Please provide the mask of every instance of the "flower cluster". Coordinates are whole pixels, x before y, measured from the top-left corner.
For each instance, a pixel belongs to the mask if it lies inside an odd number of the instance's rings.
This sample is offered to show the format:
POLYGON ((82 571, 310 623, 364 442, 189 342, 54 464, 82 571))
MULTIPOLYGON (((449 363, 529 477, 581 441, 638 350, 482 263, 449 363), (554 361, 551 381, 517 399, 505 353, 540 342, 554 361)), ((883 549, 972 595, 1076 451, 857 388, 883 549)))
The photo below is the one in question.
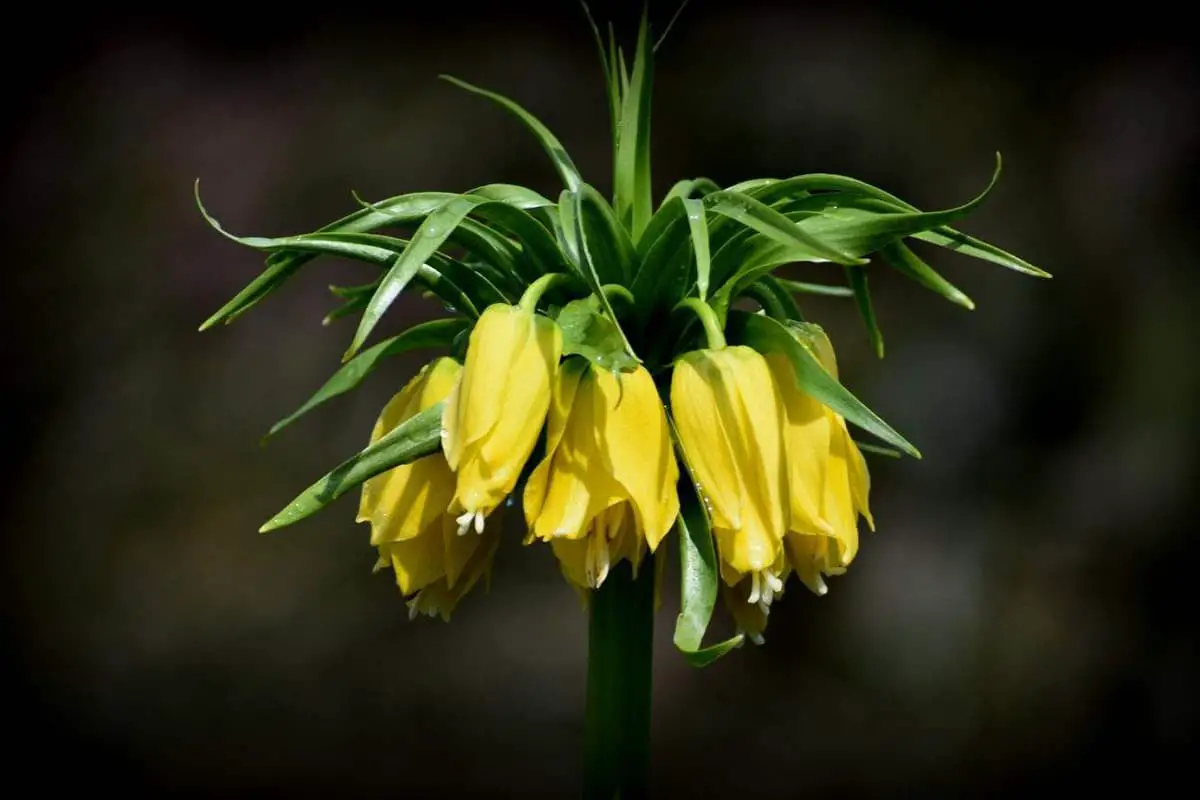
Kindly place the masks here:
MULTIPOLYGON (((488 571, 498 536, 494 513, 513 493, 544 431, 542 450, 519 495, 528 529, 527 542, 549 542, 567 580, 582 590, 600 588, 613 565, 628 560, 636 571, 647 551, 654 553, 677 521, 680 504, 676 486, 679 476, 666 409, 651 374, 641 364, 626 372, 605 370, 577 355, 562 360, 562 334, 556 322, 525 307, 497 304, 485 309, 471 333, 464 366, 444 357, 427 366, 385 406, 371 437, 375 442, 406 420, 444 400, 442 450, 365 481, 358 520, 370 522, 380 566, 392 568, 411 609, 447 618, 460 598, 488 571)), ((737 345, 685 352, 669 368, 669 396, 680 445, 712 521, 727 604, 743 632, 760 638, 772 601, 780 595, 791 572, 818 595, 827 591, 821 576, 841 574, 858 552, 858 515, 869 517, 867 467, 841 416, 805 393, 788 358, 737 345)), ((824 332, 808 325, 823 367, 836 378, 836 362, 824 332)))
POLYGON ((450 82, 502 104, 533 133, 563 179, 557 199, 511 184, 488 184, 464 193, 420 192, 373 203, 312 233, 276 238, 232 236, 201 208, 218 232, 268 254, 264 271, 201 327, 230 322, 267 297, 318 256, 346 257, 371 265, 374 278, 359 286, 330 287, 341 303, 327 318, 358 317, 344 365, 297 411, 275 425, 271 434, 360 383, 385 359, 416 348, 447 348, 386 405, 365 448, 319 479, 262 528, 268 530, 295 523, 361 485, 360 521, 369 522, 379 568, 391 568, 412 612, 445 616, 490 570, 500 536, 499 509, 514 505, 523 513, 527 543, 548 543, 568 581, 586 595, 610 583, 615 567, 627 561, 634 575, 671 540, 677 542, 682 574, 675 642, 693 664, 709 663, 742 639, 701 647, 717 596, 722 594, 742 634, 760 642, 769 610, 792 576, 819 596, 826 591, 825 577, 843 573, 859 551, 859 516, 872 528, 867 465, 848 423, 884 442, 886 454, 920 456, 916 449, 841 384, 831 344, 820 327, 806 320, 800 299, 814 294, 853 297, 876 354, 883 356, 883 342, 866 279, 875 261, 968 310, 975 304, 909 247, 915 241, 1040 277, 1047 274, 1008 252, 950 227, 982 204, 1000 172, 979 196, 957 207, 927 212, 859 179, 823 173, 747 181, 724 188, 705 178, 680 180, 655 203, 650 182, 650 99, 653 43, 644 17, 631 69, 614 41, 598 40, 612 121, 614 164, 612 201, 584 180, 562 144, 543 124, 509 99, 454 79, 450 82), (398 297, 417 289, 442 301, 447 315, 365 346, 398 297), (794 281, 780 270, 817 262, 840 265, 846 284, 837 286, 794 281))

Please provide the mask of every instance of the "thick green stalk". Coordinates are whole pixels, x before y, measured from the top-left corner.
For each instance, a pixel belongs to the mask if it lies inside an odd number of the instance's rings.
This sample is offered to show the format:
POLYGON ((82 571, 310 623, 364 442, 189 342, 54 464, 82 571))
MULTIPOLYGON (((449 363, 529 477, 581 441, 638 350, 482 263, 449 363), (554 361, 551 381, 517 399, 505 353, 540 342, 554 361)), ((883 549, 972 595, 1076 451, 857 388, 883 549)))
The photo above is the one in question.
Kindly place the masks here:
POLYGON ((652 659, 655 572, 651 556, 641 564, 636 581, 629 563, 623 561, 611 569, 602 587, 592 592, 590 600, 589 645, 585 739, 585 800, 629 800, 646 796, 649 765, 652 659))

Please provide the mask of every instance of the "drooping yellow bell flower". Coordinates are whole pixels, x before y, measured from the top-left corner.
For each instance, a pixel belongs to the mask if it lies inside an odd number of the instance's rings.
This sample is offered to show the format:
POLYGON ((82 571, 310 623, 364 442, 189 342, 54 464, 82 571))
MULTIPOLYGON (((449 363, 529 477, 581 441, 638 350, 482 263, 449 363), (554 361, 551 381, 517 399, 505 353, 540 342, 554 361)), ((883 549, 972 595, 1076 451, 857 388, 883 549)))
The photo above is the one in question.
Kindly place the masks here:
POLYGON ((525 308, 499 304, 486 308, 471 333, 462 378, 448 400, 443 422, 443 444, 447 461, 456 474, 456 484, 451 505, 461 530, 483 531, 485 519, 513 489, 543 427, 562 348, 561 333, 556 323, 525 308))
MULTIPOLYGON (((391 567, 403 595, 419 594, 410 604, 419 602, 446 617, 460 598, 487 568, 495 543, 476 536, 458 537, 455 518, 446 511, 455 487, 454 476, 442 454, 438 452, 380 474, 364 482, 357 521, 371 523, 371 544, 379 549, 377 568, 391 567), (432 592, 425 601, 419 599, 428 592, 432 592)), ((371 433, 372 443, 412 416, 445 400, 460 377, 461 367, 451 358, 441 358, 426 366, 386 405, 371 433)))
POLYGON ((579 588, 597 588, 604 582, 610 567, 625 558, 637 568, 647 546, 653 552, 674 523, 680 505, 676 491, 678 468, 673 455, 664 409, 650 374, 642 367, 626 373, 610 373, 581 360, 566 363, 559 373, 548 418, 546 456, 531 473, 524 492, 524 507, 531 537, 550 542, 567 578, 579 588))
POLYGON ((730 587, 749 577, 748 602, 768 606, 775 594, 782 590, 782 543, 790 521, 787 466, 784 455, 785 408, 765 358, 749 347, 735 346, 689 352, 676 361, 671 388, 671 404, 683 450, 694 472, 710 516, 722 563, 722 576, 730 587))
MULTIPOLYGON (((794 525, 787 538, 788 556, 799 578, 814 592, 824 595, 826 588, 822 575, 841 575, 857 554, 859 542, 857 520, 861 513, 873 530, 874 524, 868 505, 869 475, 863 456, 851 437, 843 417, 822 404, 822 410, 828 434, 828 448, 821 462, 824 466, 824 485, 821 495, 820 516, 829 526, 829 536, 814 535, 803 527, 794 525)), ((832 345, 826 334, 817 326, 807 325, 798 331, 801 342, 812 350, 822 365, 835 378, 839 377, 836 359, 832 345)))

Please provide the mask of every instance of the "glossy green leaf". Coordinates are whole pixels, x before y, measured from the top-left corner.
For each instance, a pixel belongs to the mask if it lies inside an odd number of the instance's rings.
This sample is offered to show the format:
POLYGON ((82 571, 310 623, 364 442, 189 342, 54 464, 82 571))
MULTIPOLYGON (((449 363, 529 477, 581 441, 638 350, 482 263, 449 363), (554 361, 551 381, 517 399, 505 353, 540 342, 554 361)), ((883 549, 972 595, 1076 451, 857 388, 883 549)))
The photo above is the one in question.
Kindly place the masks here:
MULTIPOLYGON (((833 191, 859 195, 883 202, 884 206, 876 211, 919 212, 916 207, 893 195, 861 180, 839 175, 818 173, 800 176, 780 181, 770 181, 745 190, 761 201, 770 205, 790 197, 799 196, 816 191, 833 191)), ((930 229, 911 234, 916 238, 1035 277, 1050 278, 1049 273, 998 247, 944 225, 938 225, 930 229)), ((1000 171, 1001 157, 996 153, 996 174, 1000 171)))
POLYGON ((455 197, 427 216, 413 235, 407 247, 397 258, 383 278, 363 313, 351 344, 344 357, 344 361, 350 359, 361 347, 384 314, 416 274, 418 270, 442 245, 454 230, 470 212, 489 201, 484 198, 463 195, 455 197))
POLYGON ((651 90, 653 75, 653 58, 649 33, 648 9, 644 7, 640 25, 632 74, 629 80, 628 91, 624 93, 620 120, 618 127, 620 132, 614 169, 614 208, 617 217, 630 233, 631 239, 636 243, 641 237, 653 212, 650 161, 651 90))
POLYGON ((894 449, 873 444, 855 441, 855 444, 862 452, 894 459, 898 459, 902 457, 903 453, 894 449))
POLYGON ((699 199, 682 199, 687 217, 696 267, 696 281, 697 289, 700 299, 707 300, 711 268, 711 258, 709 250, 708 229, 704 203, 699 199))
POLYGON ((561 143, 545 125, 515 102, 497 93, 473 85, 449 75, 440 75, 442 79, 470 92, 483 96, 497 103, 514 115, 533 133, 554 164, 567 188, 574 192, 582 182, 579 171, 561 143))
POLYGON ((583 185, 580 191, 573 193, 575 238, 579 249, 579 255, 583 276, 589 287, 598 300, 605 313, 619 333, 625 350, 635 360, 640 362, 621 326, 608 298, 602 288, 602 284, 597 271, 597 263, 592 251, 594 246, 602 246, 599 240, 592 242, 589 237, 589 230, 583 223, 584 215, 585 195, 598 196, 590 186, 583 185))
POLYGON ((686 477, 679 482, 680 512, 675 524, 680 551, 681 612, 677 618, 673 639, 676 646, 692 666, 702 667, 712 663, 726 653, 742 644, 744 637, 740 633, 727 640, 705 647, 702 643, 715 607, 718 590, 719 570, 708 516, 698 497, 699 492, 685 454, 678 443, 678 435, 672 419, 671 428, 680 461, 684 464, 686 477))
POLYGON ((760 304, 771 307, 770 315, 775 318, 786 321, 803 321, 803 315, 791 294, 780 280, 769 274, 759 279, 748 288, 756 297, 760 298, 760 304))
POLYGON ((867 329, 869 338, 876 356, 881 359, 884 357, 884 343, 882 333, 879 327, 868 287, 868 278, 864 269, 857 267, 845 267, 845 273, 861 317, 867 329))
POLYGON ((610 124, 610 134, 613 145, 614 164, 616 159, 621 109, 621 92, 619 79, 614 72, 616 68, 614 47, 615 42, 611 40, 607 48, 604 40, 587 3, 583 1, 582 6, 587 20, 592 31, 605 79, 606 97, 609 110, 610 124))
POLYGON ((686 219, 687 214, 682 199, 676 198, 656 213, 639 246, 640 263, 631 288, 634 297, 638 324, 644 326, 657 308, 672 307, 681 299, 689 286, 690 240, 690 229, 686 219), (647 250, 641 250, 641 245, 649 242, 647 250))
POLYGON ((606 371, 620 370, 627 371, 636 367, 637 363, 627 352, 620 332, 609 317, 604 314, 599 299, 595 294, 566 304, 555 319, 562 332, 563 355, 575 354, 582 356, 606 371))
POLYGON ((786 355, 795 369, 799 387, 804 391, 852 423, 912 456, 920 458, 920 453, 916 448, 853 395, 822 367, 818 359, 798 338, 800 330, 764 316, 737 311, 732 311, 729 316, 728 331, 732 339, 764 353, 776 352, 786 355))
POLYGON ((586 234, 590 253, 600 284, 614 283, 627 286, 636 268, 636 252, 626 230, 620 225, 613 210, 599 192, 585 183, 580 189, 580 202, 574 206, 579 222, 586 234))
POLYGON ((901 241, 896 241, 882 248, 879 252, 882 259, 897 271, 950 301, 969 310, 974 310, 975 304, 968 296, 936 272, 901 241))
POLYGON ((275 423, 265 437, 264 441, 312 410, 331 399, 355 388, 385 359, 411 350, 449 346, 458 334, 469 327, 469 323, 462 319, 437 319, 419 324, 364 351, 343 365, 296 411, 275 423))
POLYGON ((560 196, 558 206, 558 225, 557 230, 560 251, 566 254, 569 264, 582 276, 584 268, 581 261, 577 236, 576 213, 576 196, 569 190, 563 190, 560 196))
POLYGON ((441 443, 442 414, 445 403, 439 403, 410 418, 314 483, 259 529, 266 532, 293 524, 319 511, 346 492, 372 477, 395 467, 437 452, 441 443))
POLYGON ((782 279, 777 279, 782 286, 790 292, 842 297, 853 297, 853 291, 846 286, 819 284, 782 279))
POLYGON ((777 211, 747 195, 727 190, 723 190, 704 197, 705 205, 715 213, 728 217, 785 246, 807 250, 824 259, 841 264, 863 264, 861 259, 832 246, 811 231, 803 229, 796 223, 777 211))
POLYGON ((660 208, 674 198, 687 199, 695 195, 704 196, 721 190, 720 186, 710 179, 704 178, 680 180, 668 191, 661 204, 660 208))

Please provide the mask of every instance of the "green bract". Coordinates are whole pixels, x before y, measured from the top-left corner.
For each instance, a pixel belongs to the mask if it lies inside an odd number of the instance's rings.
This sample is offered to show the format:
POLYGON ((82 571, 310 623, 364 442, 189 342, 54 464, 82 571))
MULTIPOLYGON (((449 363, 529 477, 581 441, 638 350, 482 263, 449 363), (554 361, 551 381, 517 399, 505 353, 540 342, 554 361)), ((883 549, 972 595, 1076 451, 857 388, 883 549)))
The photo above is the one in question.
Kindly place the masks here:
MULTIPOLYGON (((877 355, 883 357, 883 341, 868 289, 867 271, 877 260, 967 310, 975 303, 916 255, 905 240, 916 239, 1033 276, 1049 275, 1014 255, 949 227, 979 208, 1000 175, 999 155, 989 185, 969 203, 927 213, 874 186, 842 175, 808 174, 783 180, 753 179, 724 189, 706 178, 680 180, 654 205, 650 167, 652 43, 644 14, 630 71, 610 31, 606 42, 593 22, 611 113, 614 168, 611 202, 585 181, 559 140, 535 118, 508 98, 445 75, 446 81, 498 103, 527 127, 555 165, 564 187, 554 201, 520 185, 491 184, 463 193, 421 192, 370 203, 312 233, 276 238, 231 236, 200 206, 209 224, 233 240, 268 254, 263 272, 201 326, 201 330, 233 320, 271 294, 318 256, 332 255, 364 262, 375 270, 362 286, 330 288, 341 303, 325 320, 353 315, 359 320, 340 369, 305 404, 271 428, 271 435, 322 403, 357 386, 383 359, 416 347, 455 347, 488 305, 518 302, 531 283, 554 273, 537 308, 560 323, 564 354, 578 354, 604 369, 621 370, 641 364, 659 374, 681 353, 703 346, 704 332, 693 310, 724 331, 731 342, 786 355, 795 368, 801 389, 894 449, 864 444, 869 453, 919 456, 918 450, 832 377, 794 333, 803 318, 796 296, 810 293, 854 297, 877 355), (423 323, 368 347, 376 326, 402 293, 429 292, 445 303, 446 319, 423 323), (777 277, 779 267, 806 261, 842 264, 846 286, 804 283, 777 277), (757 313, 734 309, 738 301, 750 301, 757 313), (407 238, 381 230, 408 230, 407 238)), ((715 603, 718 575, 707 513, 693 486, 684 486, 677 528, 682 570, 682 607, 674 641, 694 665, 707 664, 740 642, 740 637, 706 647, 701 645, 715 603)), ((316 482, 263 528, 272 530, 306 517, 376 474, 437 450, 441 428, 441 405, 420 413, 316 482)))

